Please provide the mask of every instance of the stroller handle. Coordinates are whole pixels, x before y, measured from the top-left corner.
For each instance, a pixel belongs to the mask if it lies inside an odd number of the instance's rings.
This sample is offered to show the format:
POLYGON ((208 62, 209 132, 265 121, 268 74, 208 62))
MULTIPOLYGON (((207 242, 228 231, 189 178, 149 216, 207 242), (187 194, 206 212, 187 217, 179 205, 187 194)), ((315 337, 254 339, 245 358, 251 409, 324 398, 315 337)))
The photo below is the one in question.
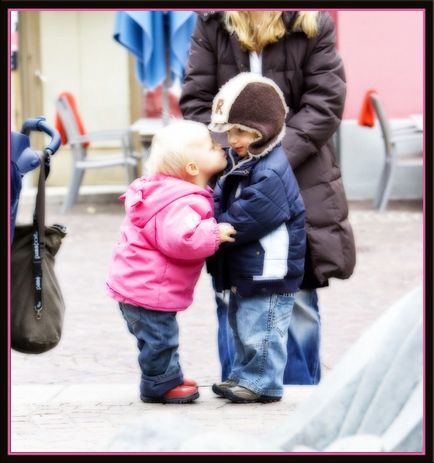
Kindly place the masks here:
POLYGON ((26 120, 23 124, 21 131, 24 135, 29 135, 31 131, 38 131, 43 132, 50 136, 51 140, 49 144, 44 148, 44 154, 53 155, 59 148, 61 143, 61 139, 58 131, 46 123, 45 117, 39 116, 41 117, 31 118, 26 120))

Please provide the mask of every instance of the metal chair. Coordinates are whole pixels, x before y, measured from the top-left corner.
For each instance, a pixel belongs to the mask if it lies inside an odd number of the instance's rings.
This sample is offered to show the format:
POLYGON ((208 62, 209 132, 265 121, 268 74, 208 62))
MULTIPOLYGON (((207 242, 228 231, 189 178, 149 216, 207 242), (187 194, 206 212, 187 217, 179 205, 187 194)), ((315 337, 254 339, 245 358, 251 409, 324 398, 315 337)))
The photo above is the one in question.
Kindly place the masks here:
POLYGON ((405 155, 398 154, 397 146, 401 143, 410 141, 416 139, 422 140, 422 131, 416 127, 411 125, 397 128, 391 128, 384 109, 379 98, 378 94, 373 93, 370 97, 381 128, 385 149, 385 162, 378 186, 377 192, 374 198, 374 207, 381 211, 386 209, 391 190, 392 182, 396 168, 401 167, 415 167, 423 165, 422 148, 405 155))
POLYGON ((72 154, 72 174, 67 193, 62 208, 62 212, 66 212, 73 207, 77 199, 84 174, 87 169, 107 168, 111 167, 124 166, 126 170, 127 180, 130 184, 138 175, 138 168, 137 170, 138 159, 134 152, 133 145, 132 132, 128 129, 112 130, 92 132, 80 134, 79 126, 71 107, 66 97, 62 95, 57 99, 56 106, 59 116, 64 128, 72 154), (110 141, 118 140, 123 151, 118 154, 109 154, 96 157, 91 157, 87 155, 87 150, 86 145, 91 142, 104 141, 110 141))

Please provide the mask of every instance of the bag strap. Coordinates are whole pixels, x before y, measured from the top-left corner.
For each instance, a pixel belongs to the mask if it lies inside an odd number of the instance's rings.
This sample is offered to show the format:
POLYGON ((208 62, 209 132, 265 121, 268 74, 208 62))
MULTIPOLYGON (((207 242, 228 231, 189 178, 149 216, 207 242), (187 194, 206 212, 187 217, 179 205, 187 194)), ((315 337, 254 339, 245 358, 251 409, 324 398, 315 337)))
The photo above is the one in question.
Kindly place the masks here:
POLYGON ((41 313, 43 308, 42 299, 42 263, 41 244, 45 243, 45 182, 50 170, 50 155, 44 151, 43 162, 41 162, 38 184, 35 209, 33 217, 32 248, 32 256, 34 291, 34 307, 36 319, 41 319, 41 313))

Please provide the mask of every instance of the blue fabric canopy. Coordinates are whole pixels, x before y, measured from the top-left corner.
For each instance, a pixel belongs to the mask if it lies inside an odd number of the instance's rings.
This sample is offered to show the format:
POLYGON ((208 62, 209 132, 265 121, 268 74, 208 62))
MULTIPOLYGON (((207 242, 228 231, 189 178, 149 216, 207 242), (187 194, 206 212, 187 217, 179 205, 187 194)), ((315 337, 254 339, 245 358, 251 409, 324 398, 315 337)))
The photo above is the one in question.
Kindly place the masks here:
POLYGON ((196 13, 183 11, 170 11, 169 16, 170 46, 170 66, 172 73, 172 78, 175 76, 182 80, 184 73, 184 69, 187 61, 189 48, 190 48, 191 38, 195 25, 197 17, 196 13))
POLYGON ((136 76, 142 86, 146 86, 152 89, 161 84, 166 78, 166 50, 168 46, 169 64, 172 79, 182 78, 188 55, 191 37, 196 21, 196 13, 187 11, 121 11, 116 14, 113 38, 136 56, 136 76))
POLYGON ((38 167, 40 163, 40 158, 37 153, 30 148, 30 141, 29 137, 23 134, 15 132, 11 132, 11 221, 10 225, 11 237, 11 243, 13 239, 15 224, 19 200, 22 184, 22 177, 28 172, 38 167))

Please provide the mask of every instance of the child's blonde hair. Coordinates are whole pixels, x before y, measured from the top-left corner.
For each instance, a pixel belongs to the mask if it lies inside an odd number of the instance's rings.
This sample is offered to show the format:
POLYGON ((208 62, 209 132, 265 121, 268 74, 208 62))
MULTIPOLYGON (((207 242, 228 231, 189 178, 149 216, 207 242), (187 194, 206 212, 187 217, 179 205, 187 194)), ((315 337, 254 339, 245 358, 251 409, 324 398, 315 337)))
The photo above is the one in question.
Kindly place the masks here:
POLYGON ((146 166, 149 174, 155 174, 159 173, 176 177, 182 177, 185 172, 184 169, 187 163, 194 159, 193 154, 193 150, 201 145, 210 135, 207 127, 203 124, 198 122, 186 120, 181 120, 172 123, 158 130, 154 136, 152 142, 150 156, 146 166))

